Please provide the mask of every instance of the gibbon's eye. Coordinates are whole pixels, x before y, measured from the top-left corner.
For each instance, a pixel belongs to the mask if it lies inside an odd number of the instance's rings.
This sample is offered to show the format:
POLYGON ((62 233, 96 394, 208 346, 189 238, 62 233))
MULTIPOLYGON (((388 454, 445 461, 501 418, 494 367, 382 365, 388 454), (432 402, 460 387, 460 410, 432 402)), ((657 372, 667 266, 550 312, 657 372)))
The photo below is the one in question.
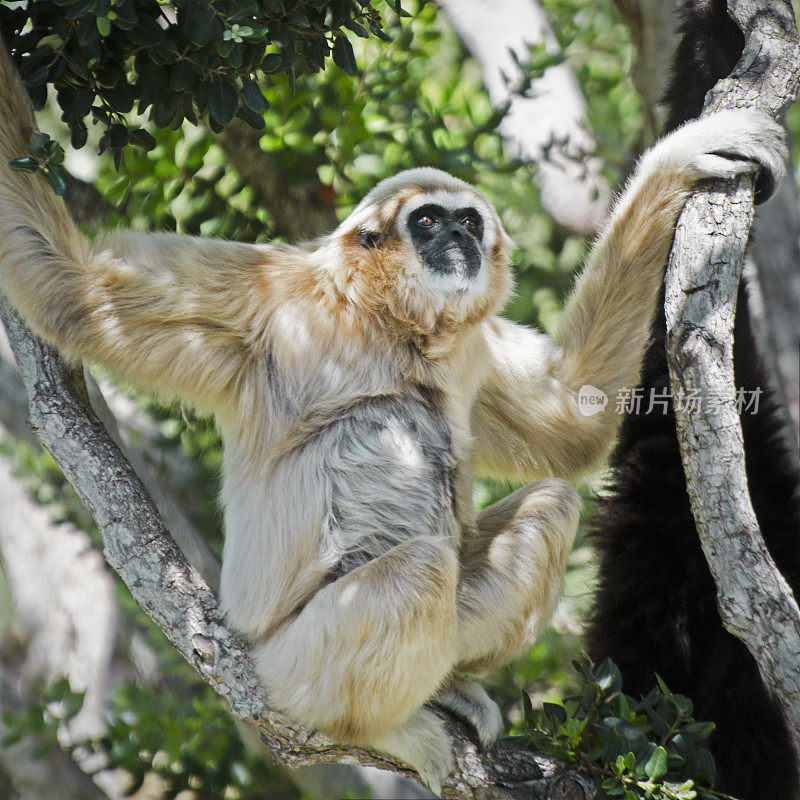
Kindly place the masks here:
POLYGON ((480 222, 475 217, 471 216, 467 216, 462 219, 462 225, 471 233, 476 234, 480 230, 481 226, 480 222))
POLYGON ((435 223, 435 219, 429 214, 425 214, 420 217, 416 221, 419 226, 426 229, 432 228, 435 223))

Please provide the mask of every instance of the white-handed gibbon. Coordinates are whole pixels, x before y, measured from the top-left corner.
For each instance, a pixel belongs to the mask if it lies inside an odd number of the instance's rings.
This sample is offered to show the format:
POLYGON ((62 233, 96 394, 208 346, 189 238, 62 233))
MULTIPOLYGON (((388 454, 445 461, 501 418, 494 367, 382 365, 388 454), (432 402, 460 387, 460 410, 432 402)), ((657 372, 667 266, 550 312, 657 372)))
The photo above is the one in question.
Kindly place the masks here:
POLYGON ((414 169, 380 183, 330 235, 303 247, 251 245, 173 235, 114 231, 89 242, 80 234, 42 176, 11 172, 7 161, 26 154, 33 117, 9 57, 0 52, 0 285, 34 331, 70 357, 96 360, 127 380, 214 413, 225 444, 223 498, 226 533, 220 598, 229 619, 250 640, 256 667, 272 705, 337 739, 390 752, 412 765, 435 791, 452 766, 449 740, 440 719, 422 704, 432 700, 469 721, 486 746, 501 732, 500 714, 485 692, 466 677, 507 662, 526 650, 540 632, 560 593, 565 563, 577 527, 580 501, 566 480, 591 468, 608 453, 620 417, 612 411, 583 415, 576 399, 583 385, 611 396, 636 383, 677 215, 698 180, 763 169, 772 183, 781 176, 786 153, 780 126, 755 111, 727 111, 677 130, 645 154, 594 247, 565 312, 557 341, 496 316, 511 293, 510 242, 491 203, 475 188, 436 169, 414 169), (472 504, 472 472, 533 482, 477 515, 472 504))

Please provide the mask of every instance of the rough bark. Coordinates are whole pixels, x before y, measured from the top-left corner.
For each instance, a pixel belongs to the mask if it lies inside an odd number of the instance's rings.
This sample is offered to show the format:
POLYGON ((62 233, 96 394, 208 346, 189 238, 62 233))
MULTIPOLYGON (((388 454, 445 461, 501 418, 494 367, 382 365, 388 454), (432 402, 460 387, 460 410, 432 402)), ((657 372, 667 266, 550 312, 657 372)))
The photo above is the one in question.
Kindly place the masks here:
POLYGON ((595 146, 586 118, 586 105, 579 86, 570 66, 564 62, 547 68, 542 76, 534 80, 526 94, 515 93, 514 89, 521 84, 522 73, 512 53, 523 63, 529 60, 529 46, 545 43, 549 54, 557 55, 560 50, 542 9, 535 0, 496 0, 492 3, 469 0, 438 0, 449 21, 481 68, 484 84, 495 108, 509 108, 499 127, 509 155, 536 163, 543 207, 562 226, 583 233, 595 233, 604 219, 610 197, 609 187, 599 171, 600 160, 592 156, 595 146))
MULTIPOLYGON (((190 566, 167 531, 147 491, 89 406, 80 369, 65 367, 55 351, 35 339, 3 297, 0 312, 28 391, 30 423, 96 519, 102 535, 106 559, 122 578, 141 607, 160 626, 174 646, 212 687, 228 700, 233 714, 255 726, 277 762, 291 768, 317 763, 344 762, 374 766, 414 776, 412 771, 387 755, 336 744, 322 734, 308 730, 270 708, 255 675, 244 641, 227 627, 215 595, 197 571, 190 566)), ((442 790, 445 798, 591 798, 590 783, 550 758, 524 750, 511 741, 500 741, 488 755, 479 751, 461 724, 448 720, 457 767, 442 790)))
MULTIPOLYGON (((736 407, 732 358, 732 325, 738 283, 753 210, 751 178, 746 177, 732 183, 716 185, 691 197, 679 221, 666 279, 667 348, 673 394, 695 390, 705 397, 721 397, 721 402, 703 404, 699 410, 690 404, 676 404, 677 429, 690 498, 704 552, 717 585, 719 609, 724 626, 748 646, 768 683, 784 705, 793 728, 800 733, 800 611, 790 589, 767 552, 749 497, 745 472, 742 433, 736 407)), ((800 49, 790 4, 781 0, 729 0, 729 9, 746 36, 745 53, 730 78, 718 83, 707 97, 704 114, 723 108, 758 107, 778 119, 795 97, 800 77, 800 49)))
POLYGON ((146 451, 132 446, 125 430, 118 423, 103 394, 87 369, 84 369, 84 376, 91 405, 106 429, 144 484, 173 538, 188 561, 195 568, 214 591, 219 590, 220 562, 188 518, 179 503, 164 484, 157 471, 147 458, 146 451))

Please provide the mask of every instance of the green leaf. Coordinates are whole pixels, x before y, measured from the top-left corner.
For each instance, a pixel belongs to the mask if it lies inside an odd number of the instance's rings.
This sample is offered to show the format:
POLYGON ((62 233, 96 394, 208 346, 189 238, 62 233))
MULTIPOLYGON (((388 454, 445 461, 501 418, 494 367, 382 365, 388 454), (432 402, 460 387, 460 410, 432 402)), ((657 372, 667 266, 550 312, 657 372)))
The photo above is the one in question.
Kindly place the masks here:
POLYGON ((144 148, 145 150, 149 151, 155 148, 157 143, 154 137, 147 131, 143 129, 138 129, 129 131, 129 141, 132 143, 144 148))
POLYGON ((526 722, 530 722, 533 718, 533 710, 531 700, 529 694, 523 690, 521 692, 521 699, 523 714, 523 720, 526 722))
POLYGON ((94 0, 78 0, 80 1, 68 7, 64 14, 66 19, 77 19, 90 10, 94 5, 94 0))
POLYGON ((48 64, 44 64, 24 76, 24 83, 26 88, 30 89, 45 83, 49 76, 50 69, 48 64))
POLYGON ((112 147, 117 148, 123 148, 128 142, 128 131, 126 126, 121 124, 113 124, 109 130, 109 139, 112 147))
POLYGON ((277 53, 270 53, 265 55, 261 62, 261 69, 266 73, 271 73, 279 70, 283 61, 283 57, 277 53))
POLYGON ((89 111, 93 103, 95 95, 92 89, 87 86, 83 86, 74 91, 71 96, 65 92, 65 101, 61 103, 63 110, 72 116, 81 117, 85 116, 89 111))
POLYGON ((96 40, 98 36, 98 31, 95 18, 89 16, 85 16, 79 20, 77 31, 77 41, 82 47, 86 47, 92 42, 96 40))
POLYGON ((241 119, 253 128, 257 130, 262 130, 266 127, 264 118, 261 114, 254 111, 246 105, 240 104, 235 115, 241 119))
POLYGON ((653 751, 649 759, 645 765, 645 773, 652 781, 657 781, 665 775, 667 770, 667 753, 663 746, 658 745, 653 751))
POLYGON ((52 140, 47 143, 45 150, 48 165, 54 165, 63 164, 65 157, 65 152, 58 142, 52 140))
POLYGON ((656 680, 664 695, 669 698, 672 694, 661 677, 656 673, 656 680))
POLYGON ((682 718, 686 718, 691 717, 693 710, 693 703, 688 697, 678 694, 673 694, 670 699, 678 710, 682 718))
POLYGON ((60 196, 63 195, 66 189, 66 183, 65 176, 60 167, 54 166, 56 167, 48 168, 45 172, 45 177, 56 195, 60 196))
POLYGON ((70 122, 70 141, 73 148, 78 149, 82 148, 86 143, 88 136, 88 130, 85 124, 81 121, 70 122))
POLYGON ((47 148, 51 141, 49 135, 37 130, 32 130, 29 143, 31 152, 35 155, 41 157, 45 157, 47 154, 47 148))
POLYGON ((612 694, 620 690, 621 686, 621 675, 617 666, 610 659, 606 659, 594 670, 594 679, 602 691, 607 694, 612 694))
POLYGON ((198 47, 203 47, 211 41, 217 31, 218 21, 214 13, 209 9, 192 5, 179 12, 179 19, 184 18, 183 30, 189 40, 198 47))
POLYGON ((234 86, 227 80, 216 80, 211 83, 209 94, 209 109, 212 119, 222 125, 227 124, 234 116, 236 112, 238 104, 238 100, 237 93, 234 86))
POLYGON ((287 19, 290 24, 302 28, 310 28, 311 24, 307 15, 302 9, 293 9, 287 15, 287 19))
POLYGON ((115 6, 113 10, 116 15, 113 25, 121 30, 129 30, 137 24, 138 16, 131 3, 124 3, 115 6))
POLYGON ((142 16, 137 18, 137 23, 126 32, 128 39, 135 44, 141 47, 152 47, 162 42, 164 36, 164 32, 154 19, 149 17, 142 16))
POLYGON ((10 748, 18 743, 23 737, 23 732, 19 729, 7 733, 0 739, 0 743, 4 747, 10 748))
POLYGON ((391 41, 390 37, 377 25, 374 23, 370 23, 369 27, 372 32, 376 37, 382 41, 387 42, 391 41))
POLYGON ((165 91, 153 105, 151 112, 151 118, 159 128, 168 127, 175 116, 181 99, 178 93, 170 91, 165 91))
POLYGON ((318 71, 324 69, 325 65, 325 59, 329 51, 327 45, 327 41, 322 37, 315 39, 309 38, 304 42, 303 51, 303 55, 306 62, 312 71, 318 71))
POLYGON ((716 766, 711 752, 704 748, 696 751, 693 766, 693 772, 696 777, 705 779, 709 785, 713 786, 716 775, 716 766))
POLYGON ((30 173, 34 173, 39 169, 40 165, 39 161, 37 159, 28 156, 11 160, 9 163, 9 168, 15 171, 21 171, 30 173))
POLYGON ((180 92, 187 88, 192 81, 195 74, 190 63, 185 60, 178 60, 170 69, 170 84, 172 89, 180 92))
POLYGON ((71 720, 79 713, 83 706, 84 698, 84 694, 70 691, 63 697, 64 708, 62 720, 71 720))
POLYGON ((542 704, 544 712, 549 716, 554 716, 561 725, 567 721, 567 713, 565 708, 558 704, 546 702, 542 704))
POLYGON ((258 15, 259 11, 258 4, 252 0, 240 0, 239 2, 235 2, 230 8, 228 14, 228 18, 233 21, 258 15))
POLYGON ((368 32, 361 24, 350 18, 344 21, 344 25, 346 28, 356 34, 358 37, 368 39, 370 34, 368 32))
POLYGON ((240 91, 240 96, 246 106, 255 112, 260 113, 264 111, 266 107, 266 101, 258 84, 249 78, 243 79, 240 91))
POLYGON ((107 16, 103 16, 101 17, 97 17, 96 22, 97 29, 99 33, 102 37, 106 37, 110 35, 111 29, 111 22, 107 16))
POLYGON ((357 66, 352 46, 348 39, 344 36, 338 36, 334 43, 332 53, 334 63, 347 74, 353 76, 357 74, 357 66))
POLYGON ((681 727, 680 732, 683 735, 694 740, 706 739, 712 734, 716 727, 714 723, 709 721, 703 721, 690 723, 681 727))
POLYGON ((118 88, 110 88, 101 93, 112 106, 115 111, 123 113, 128 113, 133 107, 136 95, 135 88, 126 83, 118 88))
POLYGON ((636 758, 633 752, 629 751, 624 757, 624 764, 627 769, 632 773, 634 773, 636 769, 636 758))
POLYGON ((217 41, 215 46, 217 53, 224 58, 227 58, 233 50, 235 43, 232 37, 227 38, 223 38, 217 41))

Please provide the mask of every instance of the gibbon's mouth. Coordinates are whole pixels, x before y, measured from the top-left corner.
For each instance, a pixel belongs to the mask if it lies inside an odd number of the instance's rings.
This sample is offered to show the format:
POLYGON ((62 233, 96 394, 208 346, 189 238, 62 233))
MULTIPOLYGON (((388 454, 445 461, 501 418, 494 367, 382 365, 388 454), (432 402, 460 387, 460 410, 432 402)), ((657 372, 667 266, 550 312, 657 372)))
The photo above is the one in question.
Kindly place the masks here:
POLYGON ((449 244, 440 251, 439 257, 430 261, 427 265, 432 272, 444 276, 457 275, 464 278, 473 279, 478 275, 481 265, 481 257, 480 252, 473 242, 449 244))

